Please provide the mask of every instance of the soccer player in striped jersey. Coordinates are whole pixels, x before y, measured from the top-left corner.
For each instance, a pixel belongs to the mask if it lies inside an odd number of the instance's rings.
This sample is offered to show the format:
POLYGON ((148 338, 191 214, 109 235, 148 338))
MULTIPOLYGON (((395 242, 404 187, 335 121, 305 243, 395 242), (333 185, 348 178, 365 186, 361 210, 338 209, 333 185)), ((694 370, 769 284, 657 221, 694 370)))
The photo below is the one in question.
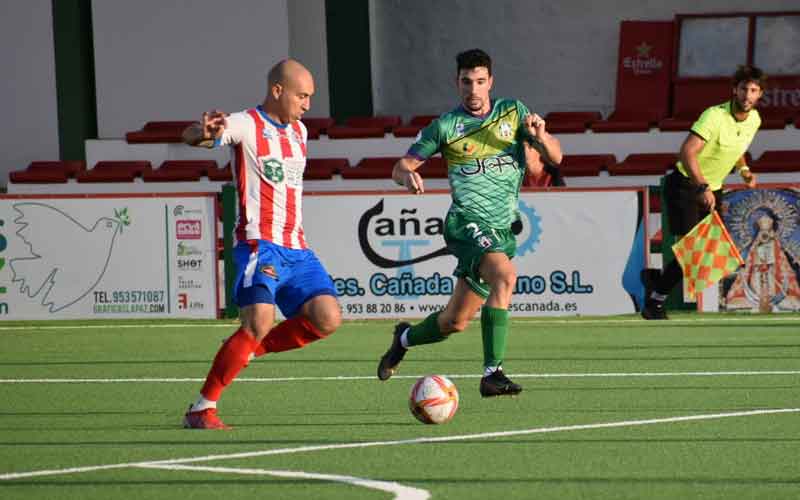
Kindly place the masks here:
POLYGON ((393 167, 393 180, 413 193, 424 193, 423 179, 416 170, 429 158, 439 151, 447 161, 452 200, 445 222, 445 243, 458 261, 454 274, 458 278, 453 294, 444 310, 430 315, 417 325, 401 323, 396 326, 392 343, 379 362, 377 373, 379 380, 386 380, 393 375, 409 347, 443 341, 452 333, 463 331, 479 309, 483 343, 484 369, 479 388, 481 396, 488 397, 518 394, 523 389, 506 377, 501 367, 505 354, 509 327, 508 310, 516 280, 516 270, 511 261, 516 251, 516 242, 511 227, 517 217, 519 190, 526 172, 537 178, 541 175, 544 163, 559 165, 562 155, 560 142, 546 131, 544 120, 519 101, 511 99, 489 99, 493 81, 490 57, 483 50, 473 49, 457 55, 457 86, 462 102, 456 109, 441 116, 423 130, 404 156, 393 167))
POLYGON ((225 341, 217 353, 199 397, 184 416, 184 427, 203 429, 228 429, 217 415, 216 406, 222 392, 253 357, 298 348, 330 335, 341 323, 340 311, 333 282, 313 251, 308 248, 302 225, 302 182, 306 159, 307 130, 299 119, 309 109, 314 87, 313 77, 307 69, 297 61, 288 59, 278 63, 268 73, 268 93, 261 105, 230 115, 215 111, 203 114, 202 121, 187 128, 183 133, 186 144, 211 147, 228 146, 232 149, 232 165, 238 198, 234 256, 237 272, 233 297, 240 310, 241 327, 225 341), (276 304, 287 319, 274 327, 276 304))

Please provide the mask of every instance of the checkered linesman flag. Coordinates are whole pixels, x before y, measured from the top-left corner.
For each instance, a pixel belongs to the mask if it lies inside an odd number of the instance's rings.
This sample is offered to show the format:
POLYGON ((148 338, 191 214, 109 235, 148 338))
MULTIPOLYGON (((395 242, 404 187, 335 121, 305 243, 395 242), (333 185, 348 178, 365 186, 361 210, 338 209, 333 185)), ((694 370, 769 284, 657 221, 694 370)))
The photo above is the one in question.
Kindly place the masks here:
POLYGON ((718 213, 714 210, 679 241, 672 246, 675 257, 683 270, 684 282, 684 293, 691 299, 695 299, 697 293, 712 285, 728 275, 736 271, 744 262, 730 235, 726 229, 718 213))

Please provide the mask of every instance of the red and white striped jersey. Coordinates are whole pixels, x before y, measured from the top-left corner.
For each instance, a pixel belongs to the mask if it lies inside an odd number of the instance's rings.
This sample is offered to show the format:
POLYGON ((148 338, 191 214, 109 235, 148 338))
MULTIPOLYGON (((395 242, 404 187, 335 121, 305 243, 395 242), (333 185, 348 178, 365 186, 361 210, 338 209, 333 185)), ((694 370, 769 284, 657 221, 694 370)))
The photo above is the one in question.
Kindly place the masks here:
POLYGON ((229 115, 219 144, 232 146, 232 170, 238 193, 236 235, 237 241, 256 240, 266 240, 287 248, 298 249, 307 248, 302 225, 302 183, 306 160, 307 129, 299 120, 284 126, 271 120, 262 109, 258 107, 229 115))

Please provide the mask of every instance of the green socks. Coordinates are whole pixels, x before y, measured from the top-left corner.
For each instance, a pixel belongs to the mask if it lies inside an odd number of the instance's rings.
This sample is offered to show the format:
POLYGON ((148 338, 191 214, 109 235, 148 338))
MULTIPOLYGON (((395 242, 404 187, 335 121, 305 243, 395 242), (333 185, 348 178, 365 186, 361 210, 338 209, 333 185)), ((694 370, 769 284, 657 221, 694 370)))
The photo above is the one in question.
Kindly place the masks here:
POLYGON ((421 322, 411 327, 407 334, 408 346, 414 346, 439 342, 448 338, 441 333, 437 322, 439 311, 428 316, 421 322))
POLYGON ((484 354, 484 367, 499 367, 502 363, 505 355, 506 347, 506 343, 509 327, 509 312, 505 309, 488 307, 484 306, 481 312, 481 326, 484 354))
MULTIPOLYGON (((498 367, 502 364, 505 354, 507 337, 509 329, 509 312, 505 309, 488 307, 484 306, 481 312, 481 326, 484 356, 484 367, 498 367)), ((441 333, 437 322, 439 314, 438 312, 430 315, 421 322, 411 327, 406 336, 409 347, 414 346, 439 342, 444 340, 448 337, 441 333)))

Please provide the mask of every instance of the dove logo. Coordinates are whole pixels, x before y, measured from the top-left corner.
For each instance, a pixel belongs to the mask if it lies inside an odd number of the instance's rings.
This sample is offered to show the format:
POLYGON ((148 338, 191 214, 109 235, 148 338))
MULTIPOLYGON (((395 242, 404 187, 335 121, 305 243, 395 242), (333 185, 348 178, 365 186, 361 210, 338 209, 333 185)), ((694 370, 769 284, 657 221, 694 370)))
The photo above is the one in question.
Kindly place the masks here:
POLYGON ((201 239, 202 235, 201 224, 201 220, 176 220, 176 235, 178 240, 193 239, 201 239))
POLYGON ((27 249, 28 256, 13 258, 8 262, 12 272, 12 283, 18 283, 20 293, 30 298, 37 298, 42 306, 52 313, 65 309, 81 300, 93 290, 103 277, 108 267, 117 237, 122 233, 123 226, 131 224, 126 209, 115 211, 115 218, 101 217, 87 227, 65 212, 53 206, 35 202, 13 204, 13 208, 18 215, 14 220, 17 227, 16 235, 27 249), (68 249, 62 244, 54 243, 50 228, 58 227, 64 241, 69 241, 68 249))

